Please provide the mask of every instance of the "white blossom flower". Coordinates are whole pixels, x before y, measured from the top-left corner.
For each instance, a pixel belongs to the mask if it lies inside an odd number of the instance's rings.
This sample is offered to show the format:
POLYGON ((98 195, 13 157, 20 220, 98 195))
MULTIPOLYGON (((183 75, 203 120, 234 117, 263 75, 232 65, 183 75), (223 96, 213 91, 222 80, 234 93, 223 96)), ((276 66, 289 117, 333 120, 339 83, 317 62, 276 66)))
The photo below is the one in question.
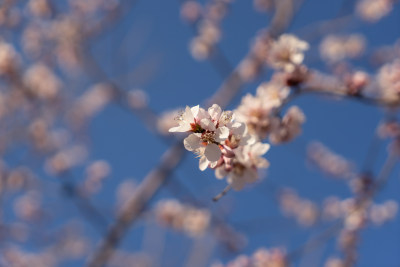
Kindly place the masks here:
POLYGON ((217 168, 215 174, 217 178, 221 179, 226 176, 228 176, 227 179, 228 183, 236 190, 240 190, 244 187, 246 183, 253 183, 258 179, 258 175, 257 168, 267 168, 269 165, 268 161, 264 158, 260 157, 263 155, 269 150, 270 146, 269 144, 265 144, 258 142, 252 143, 254 144, 239 147, 235 152, 235 156, 234 162, 231 169, 227 169, 225 165, 217 168))
POLYGON ((400 101, 400 60, 395 60, 394 62, 386 64, 379 70, 377 77, 377 81, 380 92, 383 98, 388 101, 392 102, 396 102, 400 101))
POLYGON ((262 83, 257 89, 257 95, 253 96, 249 94, 242 98, 242 102, 235 111, 235 113, 237 120, 246 123, 250 133, 259 136, 260 140, 266 138, 274 125, 280 120, 276 117, 275 110, 281 106, 289 95, 290 91, 289 87, 280 85, 278 82, 273 81, 271 82, 262 83))
POLYGON ((285 115, 281 121, 273 127, 269 136, 269 140, 274 144, 277 144, 290 141, 296 137, 301 134, 302 130, 301 127, 305 120, 305 116, 299 107, 295 106, 290 107, 285 115))
POLYGON ((303 62, 304 58, 304 51, 308 50, 309 46, 307 42, 300 40, 293 35, 285 34, 280 36, 278 40, 272 43, 269 54, 267 60, 269 64, 273 67, 277 69, 282 69, 287 72, 293 72, 297 66, 303 62))
POLYGON ((185 110, 177 119, 178 120, 179 126, 174 127, 169 129, 169 132, 185 132, 192 131, 196 132, 198 127, 199 127, 199 115, 201 115, 204 113, 202 109, 198 105, 191 108, 187 106, 185 110))
POLYGON ((270 82, 266 82, 261 84, 257 89, 257 96, 261 98, 265 105, 270 106, 272 107, 270 108, 277 108, 281 106, 286 98, 289 96, 290 92, 290 88, 281 84, 277 82, 272 81, 270 82))

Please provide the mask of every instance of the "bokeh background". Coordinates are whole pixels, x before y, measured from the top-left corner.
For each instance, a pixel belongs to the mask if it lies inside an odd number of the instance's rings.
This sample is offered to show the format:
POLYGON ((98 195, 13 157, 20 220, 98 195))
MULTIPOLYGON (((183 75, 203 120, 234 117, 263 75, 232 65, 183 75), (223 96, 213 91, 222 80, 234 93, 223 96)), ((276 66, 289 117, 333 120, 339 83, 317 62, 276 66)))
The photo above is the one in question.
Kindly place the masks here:
MULTIPOLYGON (((122 202, 135 192, 135 188, 160 161, 161 154, 174 142, 174 137, 160 134, 156 128, 156 117, 166 111, 203 103, 217 90, 229 73, 229 68, 236 66, 245 55, 259 30, 268 26, 274 11, 260 12, 255 10, 253 1, 236 0, 231 3, 221 23, 221 39, 217 47, 226 59, 225 68, 216 68, 211 59, 200 61, 192 57, 189 44, 196 35, 196 27, 181 18, 182 1, 119 1, 122 10, 113 22, 105 26, 101 33, 86 40, 83 51, 93 62, 65 72, 61 63, 50 65, 63 82, 62 89, 71 98, 99 83, 112 82, 122 90, 131 93, 139 106, 144 105, 151 113, 134 112, 119 102, 111 101, 90 120, 85 120, 83 126, 73 132, 71 139, 87 148, 87 157, 67 172, 57 176, 46 170, 46 156, 35 153, 21 140, 7 140, 9 147, 3 155, 2 161, 11 169, 21 166, 29 167, 35 174, 40 202, 40 219, 26 220, 19 215, 17 201, 27 193, 23 190, 2 195, 2 224, 5 232, 2 241, 3 253, 9 247, 16 247, 28 254, 40 254, 51 242, 67 233, 69 228, 79 229, 78 239, 84 237, 86 250, 78 257, 64 261, 55 266, 84 266, 103 236, 108 225, 114 221, 122 202), (92 206, 88 208, 77 198, 71 185, 85 185, 87 165, 96 160, 108 161, 110 173, 95 186, 99 187, 87 196, 92 206), (27 235, 19 240, 9 236, 7 226, 18 224, 27 235)), ((311 200, 320 209, 328 196, 336 196, 341 199, 351 197, 352 193, 347 181, 326 176, 307 160, 307 146, 317 140, 354 163, 356 172, 368 171, 378 173, 386 157, 388 141, 375 139, 375 132, 386 111, 382 108, 349 99, 344 99, 310 94, 300 96, 292 102, 303 110, 307 119, 301 136, 287 144, 273 145, 266 155, 271 165, 259 181, 238 192, 232 191, 215 203, 211 199, 225 188, 226 181, 215 179, 212 169, 201 172, 198 168, 198 161, 192 153, 186 153, 183 160, 170 176, 168 181, 146 205, 143 213, 126 234, 117 249, 136 259, 136 263, 124 263, 118 266, 135 266, 142 262, 150 262, 150 266, 208 266, 214 263, 227 263, 241 254, 250 254, 261 247, 282 247, 289 253, 302 247, 309 239, 319 235, 336 222, 319 219, 310 226, 299 224, 280 210, 278 191, 283 188, 293 188, 300 197, 311 200), (201 238, 190 238, 183 233, 161 225, 152 217, 152 211, 159 200, 173 198, 182 202, 209 209, 241 236, 238 250, 229 249, 211 230, 201 238), (204 251, 195 265, 189 261, 193 251, 204 251), (374 157, 370 160, 372 148, 374 157)), ((375 23, 364 22, 355 12, 356 0, 330 1, 306 0, 301 3, 287 31, 311 43, 304 62, 308 67, 331 73, 332 66, 323 61, 319 55, 320 41, 329 34, 362 34, 366 41, 364 52, 357 58, 349 60, 345 63, 372 74, 381 67, 372 60, 379 47, 394 45, 400 36, 400 5, 394 5, 391 13, 375 23)), ((400 222, 397 216, 379 227, 369 225, 362 231, 357 266, 400 267, 400 222)), ((340 254, 337 244, 337 233, 333 233, 308 251, 296 256, 291 263, 295 266, 323 266, 327 258, 340 254)), ((21 41, 26 25, 34 20, 26 9, 27 1, 17 1, 14 7, 25 22, 14 28, 2 27, 1 38, 12 44, 22 56, 21 65, 28 66, 40 59, 23 56, 23 45, 21 41)), ((389 200, 400 201, 399 169, 395 168, 386 184, 375 198, 377 204, 389 200)), ((272 71, 266 68, 256 79, 246 84, 226 109, 235 109, 245 93, 253 93, 261 82, 269 80, 272 71)), ((71 8, 67 1, 52 1, 59 13, 50 16, 47 20, 57 19, 71 8)), ((65 127, 62 114, 55 118, 55 125, 65 127)), ((3 254, 1 266, 8 266, 7 257, 3 254)), ((40 60, 51 62, 51 58, 42 56, 40 60)), ((208 1, 198 1, 203 6, 208 1)), ((8 85, 3 80, 2 87, 8 85)))

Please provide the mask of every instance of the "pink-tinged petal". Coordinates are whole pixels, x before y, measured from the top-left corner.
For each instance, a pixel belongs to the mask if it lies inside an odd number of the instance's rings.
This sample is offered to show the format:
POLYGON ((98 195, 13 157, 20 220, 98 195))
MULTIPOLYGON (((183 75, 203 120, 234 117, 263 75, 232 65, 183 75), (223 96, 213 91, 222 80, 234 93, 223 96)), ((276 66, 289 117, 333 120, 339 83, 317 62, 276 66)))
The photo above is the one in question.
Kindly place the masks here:
POLYGON ((197 149, 201 147, 201 140, 196 134, 192 134, 190 135, 184 139, 184 146, 187 150, 192 151, 197 149))
POLYGON ((187 132, 191 130, 190 124, 185 123, 180 125, 179 126, 173 127, 169 129, 169 132, 187 132))
POLYGON ((200 122, 201 127, 204 129, 211 131, 215 131, 215 127, 214 123, 210 120, 206 118, 207 119, 202 119, 200 122))
POLYGON ((214 168, 218 165, 219 159, 218 161, 210 162, 210 168, 214 168))
POLYGON ((229 137, 229 129, 227 127, 223 126, 224 127, 219 127, 216 132, 216 136, 215 140, 218 142, 221 142, 225 140, 229 137))
POLYGON ((209 162, 205 156, 202 156, 200 159, 199 164, 199 168, 202 172, 203 171, 208 167, 209 163, 209 162))
POLYGON ((194 122, 194 118, 191 108, 188 106, 186 106, 185 113, 183 115, 183 120, 190 124, 194 122))
POLYGON ((269 161, 264 158, 260 157, 260 159, 259 157, 256 163, 256 167, 261 168, 265 168, 269 167, 270 163, 269 165, 269 161))
POLYGON ((221 152, 219 146, 215 144, 208 144, 206 147, 204 154, 207 159, 211 162, 213 162, 218 161, 221 155, 221 152))
POLYGON ((196 118, 197 118, 200 108, 198 104, 197 106, 195 106, 191 108, 191 112, 195 119, 196 118))
POLYGON ((208 118, 206 119, 211 119, 211 118, 208 113, 207 111, 202 108, 199 108, 199 110, 196 118, 199 122, 200 121, 203 119, 208 118))
POLYGON ((291 56, 291 58, 292 62, 296 64, 299 64, 303 62, 304 58, 304 54, 300 53, 298 53, 291 56))
POLYGON ((232 126, 232 131, 234 135, 238 135, 242 136, 245 135, 247 128, 245 123, 237 122, 235 122, 232 126))
POLYGON ((256 155, 262 155, 264 154, 269 150, 270 146, 269 144, 257 143, 253 145, 252 149, 252 153, 256 155))
POLYGON ((208 110, 208 112, 213 120, 218 120, 220 118, 222 111, 222 110, 219 105, 215 104, 213 104, 208 110))
POLYGON ((224 166, 223 166, 221 167, 220 167, 215 170, 215 174, 216 178, 221 179, 223 179, 228 173, 227 171, 226 173, 224 166))

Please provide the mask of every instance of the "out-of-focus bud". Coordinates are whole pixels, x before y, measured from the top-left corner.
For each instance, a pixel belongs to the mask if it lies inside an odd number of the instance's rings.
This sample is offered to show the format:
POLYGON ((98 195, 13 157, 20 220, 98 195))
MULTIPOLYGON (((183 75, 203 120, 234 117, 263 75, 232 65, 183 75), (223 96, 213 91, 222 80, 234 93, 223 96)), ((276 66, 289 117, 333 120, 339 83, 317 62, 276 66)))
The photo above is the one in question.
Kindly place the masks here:
POLYGON ((73 146, 60 151, 52 157, 47 160, 45 164, 45 168, 48 173, 52 175, 57 175, 65 171, 66 171, 75 166, 83 163, 87 156, 87 151, 85 147, 78 145, 73 146))
POLYGON ((198 2, 191 0, 190 1, 186 1, 182 4, 181 9, 181 18, 190 23, 193 23, 197 21, 200 17, 202 12, 202 8, 200 4, 198 2))
POLYGON ((393 6, 392 1, 390 0, 359 0, 356 7, 357 14, 364 20, 370 22, 376 22, 386 15, 392 10, 393 6))
POLYGON ((0 40, 0 76, 5 75, 13 75, 17 71, 20 61, 19 55, 17 53, 14 48, 14 47, 7 43, 0 40))
POLYGON ((370 80, 369 75, 366 73, 362 71, 357 71, 346 77, 345 78, 348 89, 348 94, 353 95, 359 95, 362 90, 369 84, 370 80))
POLYGON ((148 104, 148 96, 145 91, 138 89, 133 90, 129 91, 128 96, 128 102, 131 108, 138 109, 145 108, 148 104))
POLYGON ((41 63, 38 63, 29 68, 26 72, 23 77, 25 86, 33 95, 43 100, 50 100, 55 98, 60 90, 61 86, 61 82, 49 68, 45 65, 41 63))

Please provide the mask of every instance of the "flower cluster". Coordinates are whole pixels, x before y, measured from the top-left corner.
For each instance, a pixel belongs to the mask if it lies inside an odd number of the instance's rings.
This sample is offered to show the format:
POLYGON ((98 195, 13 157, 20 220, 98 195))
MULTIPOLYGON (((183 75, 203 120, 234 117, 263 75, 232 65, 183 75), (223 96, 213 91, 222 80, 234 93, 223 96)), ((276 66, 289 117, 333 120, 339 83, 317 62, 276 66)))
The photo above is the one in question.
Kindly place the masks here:
POLYGON ((400 61, 399 59, 392 62, 393 63, 388 63, 381 67, 376 77, 378 85, 378 89, 379 89, 383 99, 387 100, 388 102, 397 103, 400 101, 400 61))
POLYGON ((258 168, 266 168, 269 164, 267 160, 261 157, 268 151, 269 145, 258 142, 258 138, 249 134, 245 123, 236 121, 233 111, 223 111, 216 103, 206 111, 198 106, 191 107, 186 107, 185 111, 177 118, 179 125, 170 129, 169 132, 187 132, 191 133, 188 137, 184 139, 184 145, 186 149, 195 153, 200 159, 199 166, 200 170, 204 170, 208 167, 215 169, 216 177, 220 179, 226 176, 229 184, 236 190, 242 189, 246 183, 251 183, 257 180, 258 176, 257 172, 258 168))
POLYGON ((251 255, 250 257, 245 255, 241 255, 226 265, 218 264, 220 263, 214 264, 213 263, 212 267, 225 267, 223 266, 230 267, 284 267, 289 265, 286 259, 286 253, 282 249, 276 248, 268 249, 264 248, 260 248, 251 255))
POLYGON ((273 42, 270 48, 270 52, 268 54, 267 62, 274 68, 283 70, 286 72, 292 72, 303 62, 304 58, 304 51, 308 50, 309 46, 307 42, 300 40, 293 35, 287 34, 282 34, 278 40, 273 42))
POLYGON ((317 205, 311 201, 306 199, 301 198, 293 189, 286 188, 279 194, 279 203, 282 211, 286 216, 294 218, 297 222, 299 224, 306 227, 314 225, 317 221, 319 217, 319 211, 317 205))
POLYGON ((255 96, 248 94, 243 98, 241 103, 235 112, 237 115, 237 120, 246 123, 250 133, 259 136, 259 138, 263 139, 269 136, 269 139, 271 143, 277 144, 290 141, 301 133, 301 127, 305 120, 305 116, 301 110, 295 106, 289 108, 285 115, 281 117, 278 112, 288 97, 290 92, 290 88, 273 79, 272 81, 261 84, 257 89, 257 92, 255 96))
POLYGON ((329 62, 334 63, 348 58, 351 59, 361 56, 365 49, 366 45, 366 40, 362 35, 358 34, 354 34, 350 35, 329 35, 324 38, 320 45, 319 49, 321 57, 329 62))
POLYGON ((203 235, 207 229, 210 225, 211 221, 211 215, 209 211, 205 209, 200 209, 187 205, 182 204, 175 200, 161 200, 157 205, 155 210, 155 214, 157 218, 160 223, 167 226, 184 232, 193 237, 197 237, 203 235))

